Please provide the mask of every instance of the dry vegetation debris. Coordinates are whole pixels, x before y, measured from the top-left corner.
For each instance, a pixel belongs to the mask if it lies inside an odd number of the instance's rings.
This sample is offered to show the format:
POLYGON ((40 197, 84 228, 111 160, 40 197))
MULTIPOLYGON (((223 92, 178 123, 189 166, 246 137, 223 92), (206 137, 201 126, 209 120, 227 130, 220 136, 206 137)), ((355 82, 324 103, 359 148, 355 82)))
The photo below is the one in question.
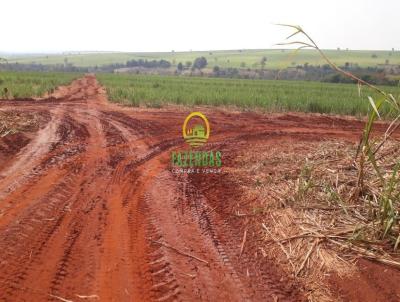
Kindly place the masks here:
MULTIPOLYGON (((379 200, 388 188, 381 187, 378 177, 371 166, 364 167, 363 190, 362 194, 357 193, 358 163, 355 159, 357 145, 342 141, 304 142, 283 141, 274 147, 261 144, 254 146, 257 153, 244 153, 238 156, 235 174, 241 176, 238 182, 246 185, 249 199, 257 200, 248 213, 261 230, 263 242, 259 248, 264 256, 278 260, 284 271, 302 280, 308 292, 310 301, 330 301, 334 299, 325 283, 326 277, 332 274, 343 276, 356 273, 355 261, 361 257, 400 268, 400 252, 393 248, 398 240, 396 236, 382 236, 380 216, 381 209, 379 200), (248 163, 245 171, 242 162, 248 163)), ((386 167, 382 174, 387 180, 393 176, 393 162, 400 159, 399 142, 393 139, 384 146, 381 155, 378 159, 380 167, 386 167)), ((393 189, 393 196, 400 196, 400 187, 397 182, 393 189)), ((392 234, 400 234, 399 224, 395 222, 392 234)), ((397 213, 400 205, 396 204, 397 213)))
POLYGON ((0 137, 4 137, 10 134, 14 134, 19 132, 28 131, 33 131, 39 129, 41 122, 43 118, 42 116, 34 113, 21 112, 17 111, 0 111, 0 137))

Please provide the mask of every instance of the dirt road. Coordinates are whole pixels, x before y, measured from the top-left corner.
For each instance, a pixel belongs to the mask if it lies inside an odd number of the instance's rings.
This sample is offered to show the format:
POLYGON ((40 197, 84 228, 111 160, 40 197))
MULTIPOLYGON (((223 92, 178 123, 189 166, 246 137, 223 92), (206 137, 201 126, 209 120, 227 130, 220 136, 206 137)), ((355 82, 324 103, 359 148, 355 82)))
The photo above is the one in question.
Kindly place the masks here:
MULTIPOLYGON (((232 301, 304 301, 301 289, 291 278, 284 276, 274 264, 255 260, 254 249, 248 248, 241 252, 242 233, 238 232, 238 226, 229 216, 230 205, 240 197, 240 192, 230 182, 227 174, 210 178, 215 184, 207 183, 207 177, 175 175, 170 170, 170 151, 176 148, 187 148, 181 136, 181 129, 184 118, 189 112, 182 109, 131 109, 108 103, 104 92, 93 76, 87 76, 57 91, 54 97, 39 101, 1 101, 0 109, 33 113, 45 117, 39 129, 23 136, 14 135, 2 144, 0 163, 0 301, 232 301)), ((231 113, 205 108, 204 112, 209 118, 212 128, 212 141, 224 148, 224 162, 230 162, 229 151, 238 147, 251 149, 252 139, 265 139, 266 144, 276 144, 278 136, 304 140, 319 140, 323 137, 339 137, 353 141, 357 140, 361 122, 319 116, 283 115, 272 117, 250 113, 231 113)))

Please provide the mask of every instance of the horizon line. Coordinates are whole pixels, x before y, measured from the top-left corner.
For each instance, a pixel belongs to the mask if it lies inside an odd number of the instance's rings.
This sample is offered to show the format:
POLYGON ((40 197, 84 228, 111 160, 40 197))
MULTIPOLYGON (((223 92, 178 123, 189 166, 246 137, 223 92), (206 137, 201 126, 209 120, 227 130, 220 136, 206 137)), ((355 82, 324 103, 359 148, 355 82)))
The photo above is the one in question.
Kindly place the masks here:
MULTIPOLYGON (((167 51, 132 51, 110 50, 71 50, 49 51, 28 51, 24 52, 16 51, 4 51, 0 50, 0 54, 5 55, 72 55, 95 54, 160 54, 183 53, 187 53, 218 52, 241 51, 267 51, 274 50, 278 51, 283 50, 296 50, 296 48, 234 48, 232 49, 219 49, 197 50, 181 50, 177 51, 173 50, 167 51)), ((387 51, 399 51, 394 48, 390 49, 365 49, 335 48, 322 48, 322 50, 327 51, 380 51, 378 52, 387 51)), ((315 49, 303 49, 300 51, 315 51, 315 49)))

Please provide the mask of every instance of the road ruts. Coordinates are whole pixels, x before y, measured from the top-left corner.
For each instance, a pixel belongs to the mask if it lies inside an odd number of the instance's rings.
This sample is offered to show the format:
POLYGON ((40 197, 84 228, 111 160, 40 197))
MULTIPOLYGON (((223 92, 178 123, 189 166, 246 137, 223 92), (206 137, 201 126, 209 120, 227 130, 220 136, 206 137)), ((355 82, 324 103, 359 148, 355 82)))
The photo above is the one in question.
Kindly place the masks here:
MULTIPOLYGON (((0 109, 48 113, 50 117, 45 125, 38 129, 28 143, 17 151, 0 170, 0 301, 10 302, 29 301, 171 301, 275 301, 304 301, 301 291, 286 275, 270 271, 268 262, 259 273, 248 273, 248 269, 257 270, 257 264, 249 252, 240 254, 241 236, 231 224, 228 215, 215 208, 230 202, 223 188, 211 197, 197 188, 194 180, 186 176, 172 174, 169 167, 170 150, 186 147, 181 136, 181 125, 188 111, 181 109, 150 109, 122 107, 108 102, 104 90, 93 75, 88 75, 58 90, 49 99, 0 102, 0 109)), ((221 110, 204 109, 212 125, 212 142, 217 146, 245 147, 247 141, 256 138, 272 143, 275 136, 300 137, 313 140, 321 139, 321 134, 353 140, 357 137, 361 123, 336 119, 319 123, 317 127, 307 118, 294 119, 289 115, 268 118, 264 116, 250 113, 227 113, 221 110)))

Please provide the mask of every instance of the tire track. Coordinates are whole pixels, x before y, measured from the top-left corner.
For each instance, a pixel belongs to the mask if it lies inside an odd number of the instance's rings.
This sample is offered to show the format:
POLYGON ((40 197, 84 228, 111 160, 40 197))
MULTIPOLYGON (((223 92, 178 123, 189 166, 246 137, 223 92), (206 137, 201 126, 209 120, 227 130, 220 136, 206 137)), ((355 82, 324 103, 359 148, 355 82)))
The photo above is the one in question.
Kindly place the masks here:
MULTIPOLYGON (((266 301, 276 292, 294 302, 296 298, 283 291, 281 284, 273 285, 276 280, 267 276, 246 276, 243 267, 254 265, 250 256, 245 253, 240 260, 237 256, 237 243, 240 239, 221 212, 210 212, 210 206, 214 201, 194 187, 190 179, 175 177, 168 171, 169 151, 183 145, 179 129, 183 114, 171 111, 133 110, 106 103, 106 98, 94 76, 88 75, 57 91, 48 99, 32 104, 27 101, 21 102, 21 108, 38 108, 49 111, 52 118, 48 125, 37 133, 35 138, 15 156, 10 169, 3 172, 5 181, 0 185, 0 249, 5 252, 0 253, 0 301, 56 301, 54 295, 68 300, 79 301, 78 295, 94 295, 101 301, 266 301), (206 263, 199 261, 188 255, 203 259, 206 263)), ((239 128, 262 135, 267 130, 257 123, 257 129, 252 129, 248 119, 239 122, 238 126, 232 128, 222 113, 215 113, 216 125, 221 125, 214 135, 227 143, 232 140, 239 128)))

